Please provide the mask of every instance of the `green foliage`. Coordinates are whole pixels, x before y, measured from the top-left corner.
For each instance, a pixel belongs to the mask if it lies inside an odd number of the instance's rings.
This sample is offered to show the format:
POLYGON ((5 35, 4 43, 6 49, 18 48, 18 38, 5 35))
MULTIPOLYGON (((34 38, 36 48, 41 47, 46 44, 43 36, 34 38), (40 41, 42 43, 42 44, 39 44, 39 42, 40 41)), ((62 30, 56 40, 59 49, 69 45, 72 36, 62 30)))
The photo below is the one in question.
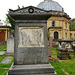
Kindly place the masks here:
POLYGON ((71 26, 71 30, 75 30, 75 23, 72 23, 71 26))
POLYGON ((3 26, 3 24, 0 18, 0 26, 3 26))
POLYGON ((0 66, 2 68, 10 68, 10 67, 14 61, 13 57, 12 60, 10 63, 6 64, 1 63, 0 66))
MULTIPOLYGON (((11 62, 7 64, 0 63, 0 71, 0 75, 6 75, 10 67, 14 61, 14 58, 12 58, 11 62)), ((5 55, 0 55, 0 62, 7 56, 11 56, 14 57, 14 55, 9 55, 3 54, 5 55)), ((5 44, 1 46, 0 47, 4 47, 6 48, 6 44, 5 44)), ((1 53, 1 49, 0 51, 1 53)), ((4 49, 5 48, 3 48, 3 49, 4 49)))
POLYGON ((6 57, 5 53, 4 55, 0 55, 0 62, 6 57))
POLYGON ((0 67, 0 75, 6 75, 8 71, 8 69, 1 69, 0 67))
POLYGON ((4 49, 6 49, 6 44, 5 44, 1 46, 0 47, 4 47, 4 48, 0 48, 0 51, 4 51, 4 49))
POLYGON ((12 19, 12 18, 8 13, 7 16, 8 21, 11 25, 11 29, 13 29, 14 31, 15 25, 14 19, 12 19))
POLYGON ((63 72, 62 68, 61 63, 57 62, 51 62, 51 63, 55 70, 57 74, 58 75, 66 75, 65 72, 63 72))
POLYGON ((56 48, 54 47, 52 47, 53 53, 52 51, 52 55, 57 55, 59 51, 56 50, 57 46, 56 48))

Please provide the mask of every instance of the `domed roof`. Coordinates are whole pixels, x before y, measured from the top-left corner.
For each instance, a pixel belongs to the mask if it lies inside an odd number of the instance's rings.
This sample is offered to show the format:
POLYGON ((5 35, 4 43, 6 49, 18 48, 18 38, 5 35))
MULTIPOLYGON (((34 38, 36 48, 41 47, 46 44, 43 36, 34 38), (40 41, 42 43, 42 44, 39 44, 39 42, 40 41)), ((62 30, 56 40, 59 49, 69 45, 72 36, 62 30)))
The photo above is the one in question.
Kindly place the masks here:
POLYGON ((62 11, 62 8, 60 4, 54 1, 50 0, 44 0, 44 1, 38 4, 37 7, 38 8, 43 9, 47 11, 51 11, 49 10, 56 11, 62 11))

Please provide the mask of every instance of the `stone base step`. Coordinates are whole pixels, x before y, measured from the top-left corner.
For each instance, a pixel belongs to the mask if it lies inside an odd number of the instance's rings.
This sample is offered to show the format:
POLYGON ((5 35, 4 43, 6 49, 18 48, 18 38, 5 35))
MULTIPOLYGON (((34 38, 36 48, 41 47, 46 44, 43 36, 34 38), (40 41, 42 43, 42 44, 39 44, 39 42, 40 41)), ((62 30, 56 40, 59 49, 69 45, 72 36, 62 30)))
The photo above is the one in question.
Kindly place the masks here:
POLYGON ((54 70, 54 69, 51 64, 37 64, 35 65, 11 65, 13 66, 9 69, 8 74, 9 75, 57 75, 55 71, 54 70))

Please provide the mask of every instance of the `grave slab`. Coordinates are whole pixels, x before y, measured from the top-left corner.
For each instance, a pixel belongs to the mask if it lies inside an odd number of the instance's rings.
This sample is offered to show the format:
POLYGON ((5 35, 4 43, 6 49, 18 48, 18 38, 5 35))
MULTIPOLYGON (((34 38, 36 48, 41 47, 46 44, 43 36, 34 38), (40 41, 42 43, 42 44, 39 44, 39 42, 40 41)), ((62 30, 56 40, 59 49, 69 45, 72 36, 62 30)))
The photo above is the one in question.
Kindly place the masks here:
POLYGON ((6 64, 10 63, 13 57, 9 56, 7 57, 5 57, 3 61, 0 63, 6 64))
POLYGON ((0 56, 1 55, 5 54, 5 52, 0 52, 0 56))
POLYGON ((14 37, 10 38, 8 38, 7 41, 7 49, 6 54, 11 55, 9 54, 14 54, 14 37))

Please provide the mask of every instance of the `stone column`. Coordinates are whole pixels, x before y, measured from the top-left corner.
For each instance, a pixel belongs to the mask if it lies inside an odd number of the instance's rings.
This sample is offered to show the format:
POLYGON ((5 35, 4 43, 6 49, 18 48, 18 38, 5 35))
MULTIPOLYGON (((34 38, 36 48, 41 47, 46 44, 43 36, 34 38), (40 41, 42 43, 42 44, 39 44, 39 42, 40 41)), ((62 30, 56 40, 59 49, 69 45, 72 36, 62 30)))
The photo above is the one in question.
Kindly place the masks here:
POLYGON ((5 40, 6 42, 7 38, 7 30, 6 28, 5 40))

